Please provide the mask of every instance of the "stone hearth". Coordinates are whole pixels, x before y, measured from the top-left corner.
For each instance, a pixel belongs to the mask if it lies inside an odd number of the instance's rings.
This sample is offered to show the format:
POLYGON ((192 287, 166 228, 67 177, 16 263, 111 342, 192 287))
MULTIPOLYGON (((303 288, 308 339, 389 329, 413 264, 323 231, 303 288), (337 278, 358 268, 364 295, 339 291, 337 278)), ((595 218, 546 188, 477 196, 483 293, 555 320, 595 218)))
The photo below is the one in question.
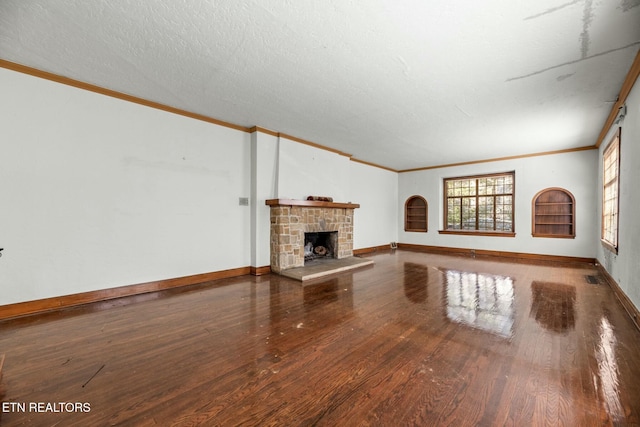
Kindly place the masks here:
POLYGON ((278 273, 291 268, 301 267, 305 265, 304 253, 305 233, 338 231, 337 246, 334 254, 334 258, 341 259, 353 257, 353 225, 354 209, 360 206, 356 204, 299 200, 277 199, 265 201, 271 208, 270 219, 271 223, 270 232, 270 244, 271 252, 270 257, 271 271, 278 273))
POLYGON ((323 258, 312 261, 308 266, 292 268, 281 271, 280 275, 304 282, 308 280, 323 278, 329 275, 346 272, 352 270, 357 269, 374 264, 373 259, 363 258, 353 256, 341 259, 323 258))

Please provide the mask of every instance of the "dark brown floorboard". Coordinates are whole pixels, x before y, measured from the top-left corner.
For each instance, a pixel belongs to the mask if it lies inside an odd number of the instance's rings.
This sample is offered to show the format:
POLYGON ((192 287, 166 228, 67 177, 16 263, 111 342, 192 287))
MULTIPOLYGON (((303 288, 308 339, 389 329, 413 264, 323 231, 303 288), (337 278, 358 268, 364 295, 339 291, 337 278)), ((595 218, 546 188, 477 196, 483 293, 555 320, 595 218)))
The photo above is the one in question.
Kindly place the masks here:
POLYGON ((640 424, 640 335, 606 284, 590 284, 584 277, 600 275, 593 265, 526 264, 398 251, 374 255, 375 266, 303 284, 277 275, 236 277, 191 287, 132 297, 0 323, 0 354, 6 354, 0 391, 4 394, 0 421, 3 426, 26 425, 137 425, 303 425, 396 426, 407 425, 504 426, 542 425, 591 426, 640 424), (38 409, 65 410, 58 402, 87 403, 89 412, 36 412, 29 406, 39 402, 46 404, 38 409))

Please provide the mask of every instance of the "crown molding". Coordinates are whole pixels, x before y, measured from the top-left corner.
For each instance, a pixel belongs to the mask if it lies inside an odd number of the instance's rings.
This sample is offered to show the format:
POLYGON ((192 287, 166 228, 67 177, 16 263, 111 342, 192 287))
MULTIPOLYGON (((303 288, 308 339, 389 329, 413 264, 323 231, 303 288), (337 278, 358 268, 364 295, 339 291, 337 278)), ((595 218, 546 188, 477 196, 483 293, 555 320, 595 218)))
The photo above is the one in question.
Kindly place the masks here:
POLYGON ((510 156, 463 162, 439 165, 424 167, 401 170, 397 171, 400 173, 412 172, 426 170, 468 165, 475 164, 492 162, 510 160, 533 157, 551 155, 566 153, 583 151, 596 149, 596 146, 585 146, 574 148, 550 151, 510 156))
POLYGON ((381 165, 370 162, 369 162, 355 158, 351 158, 350 160, 354 162, 378 168, 397 173, 400 172, 396 169, 395 169, 381 165))
POLYGON ((249 133, 261 132, 273 136, 286 139, 316 148, 335 153, 336 154, 350 158, 351 158, 351 155, 339 150, 318 144, 311 141, 287 134, 275 131, 258 126, 254 126, 249 129, 249 133))
POLYGON ((179 115, 198 120, 241 131, 245 132, 249 132, 249 128, 220 120, 201 114, 191 112, 134 96, 130 95, 59 75, 37 69, 5 60, 0 59, 0 67, 25 74, 62 84, 119 99, 152 108, 179 115))
POLYGON ((613 106, 607 119, 599 135, 595 145, 596 149, 600 147, 611 127, 614 123, 619 111, 623 106, 628 96, 640 75, 640 51, 639 49, 622 85, 617 99, 613 106))
POLYGON ((261 127, 257 126, 254 126, 249 129, 250 134, 251 133, 259 132, 262 133, 267 134, 272 136, 279 137, 279 133, 275 131, 261 127))
POLYGON ((284 138, 296 142, 316 148, 335 153, 339 155, 344 156, 350 159, 352 155, 344 152, 340 150, 335 149, 315 143, 304 139, 283 133, 278 133, 279 138, 284 138))

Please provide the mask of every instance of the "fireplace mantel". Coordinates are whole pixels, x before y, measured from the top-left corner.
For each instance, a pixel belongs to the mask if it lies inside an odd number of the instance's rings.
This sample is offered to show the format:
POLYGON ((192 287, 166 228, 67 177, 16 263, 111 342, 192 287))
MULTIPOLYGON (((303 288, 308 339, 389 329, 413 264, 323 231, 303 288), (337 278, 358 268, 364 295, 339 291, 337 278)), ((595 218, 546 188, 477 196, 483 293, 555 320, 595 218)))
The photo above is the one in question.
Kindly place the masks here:
POLYGON ((273 206, 295 206, 312 207, 335 208, 344 208, 353 209, 361 207, 359 204, 348 203, 344 203, 321 201, 304 200, 284 199, 266 199, 266 205, 273 206))

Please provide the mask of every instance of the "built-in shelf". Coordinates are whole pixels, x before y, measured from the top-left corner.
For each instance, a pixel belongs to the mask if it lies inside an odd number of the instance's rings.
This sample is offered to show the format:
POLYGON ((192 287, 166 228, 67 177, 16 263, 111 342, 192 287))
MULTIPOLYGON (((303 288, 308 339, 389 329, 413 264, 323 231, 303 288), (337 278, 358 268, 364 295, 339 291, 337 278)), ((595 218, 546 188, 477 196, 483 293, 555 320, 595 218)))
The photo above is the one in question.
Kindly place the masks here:
POLYGON ((532 236, 537 237, 564 238, 575 238, 575 199, 571 193, 561 188, 548 188, 541 191, 533 198, 532 205, 532 236))
POLYGON ((536 204, 539 206, 543 206, 548 205, 552 206, 563 205, 571 205, 574 203, 570 202, 541 202, 536 204))
POLYGON ((426 199, 418 195, 409 197, 405 203, 405 231, 412 232, 428 232, 428 207, 426 199))

